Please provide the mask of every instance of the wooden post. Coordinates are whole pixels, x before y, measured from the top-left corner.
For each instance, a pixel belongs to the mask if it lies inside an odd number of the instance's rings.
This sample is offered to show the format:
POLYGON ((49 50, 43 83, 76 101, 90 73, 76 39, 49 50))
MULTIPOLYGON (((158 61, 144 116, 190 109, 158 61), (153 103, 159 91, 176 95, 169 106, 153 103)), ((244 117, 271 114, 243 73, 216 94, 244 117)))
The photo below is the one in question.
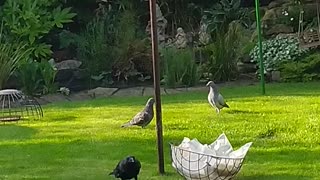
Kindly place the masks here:
POLYGON ((149 0, 150 10, 151 33, 152 47, 153 70, 154 88, 154 95, 156 106, 156 120, 157 138, 158 160, 158 170, 160 174, 164 174, 165 172, 164 167, 164 163, 163 142, 163 134, 162 125, 161 104, 160 83, 160 75, 159 68, 160 64, 159 62, 158 41, 157 29, 156 8, 156 0, 149 0))

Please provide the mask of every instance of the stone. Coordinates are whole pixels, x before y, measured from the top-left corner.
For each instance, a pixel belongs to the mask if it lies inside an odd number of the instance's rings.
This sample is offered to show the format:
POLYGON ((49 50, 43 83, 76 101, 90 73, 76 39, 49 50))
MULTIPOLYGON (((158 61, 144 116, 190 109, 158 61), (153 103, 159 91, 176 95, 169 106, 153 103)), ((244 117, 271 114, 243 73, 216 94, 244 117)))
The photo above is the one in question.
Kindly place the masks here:
MULTIPOLYGON (((150 87, 145 87, 143 90, 143 96, 147 96, 150 97, 154 96, 154 88, 150 87)), ((164 89, 165 88, 160 88, 160 93, 161 95, 165 95, 166 93, 164 89)))
POLYGON ((83 91, 82 92, 76 93, 70 95, 69 98, 71 101, 80 101, 89 100, 93 98, 87 93, 88 92, 83 91))
POLYGON ((276 35, 282 33, 288 34, 289 33, 293 33, 294 31, 293 27, 288 26, 283 24, 274 24, 276 25, 272 25, 269 29, 269 30, 266 31, 266 35, 270 36, 271 35, 276 35))
POLYGON ((257 71, 257 68, 255 63, 246 63, 238 62, 237 65, 238 71, 241 73, 253 73, 257 71))
POLYGON ((270 9, 278 7, 281 7, 283 4, 290 3, 290 0, 275 0, 271 2, 270 2, 268 6, 269 10, 270 9))
POLYGON ((118 88, 111 88, 97 87, 97 88, 89 90, 87 94, 91 97, 93 98, 100 97, 107 97, 112 96, 117 90, 118 92, 118 88))
POLYGON ((143 91, 144 87, 135 87, 131 88, 126 88, 120 89, 114 94, 112 95, 115 96, 119 97, 130 96, 141 96, 143 95, 143 91))
POLYGON ((57 63, 54 65, 57 69, 57 70, 72 69, 78 69, 82 64, 82 62, 81 61, 73 60, 67 60, 57 63))
POLYGON ((271 74, 271 80, 276 82, 280 82, 281 80, 281 76, 280 71, 272 71, 271 74))
POLYGON ((39 98, 37 98, 38 102, 41 104, 45 104, 59 102, 66 102, 70 101, 69 97, 61 94, 59 93, 55 94, 51 94, 42 96, 39 98))

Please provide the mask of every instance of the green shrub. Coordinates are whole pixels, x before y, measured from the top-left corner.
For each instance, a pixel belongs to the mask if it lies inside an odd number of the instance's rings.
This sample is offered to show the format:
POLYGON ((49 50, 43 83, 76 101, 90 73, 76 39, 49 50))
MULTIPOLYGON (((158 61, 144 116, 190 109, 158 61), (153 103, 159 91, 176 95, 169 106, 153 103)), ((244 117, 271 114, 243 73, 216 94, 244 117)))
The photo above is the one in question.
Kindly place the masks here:
POLYGON ((303 82, 316 80, 320 80, 320 54, 313 54, 305 58, 300 61, 295 61, 287 62, 281 65, 281 76, 284 81, 290 81, 288 82, 294 81, 303 82))
POLYGON ((185 86, 193 86, 197 84, 195 83, 198 83, 200 76, 199 78, 198 68, 193 57, 193 55, 192 50, 188 49, 177 49, 172 47, 170 48, 165 48, 161 50, 161 54, 163 55, 164 64, 163 80, 166 86, 169 87, 175 87, 184 85, 185 86))
POLYGON ((0 90, 3 88, 7 81, 9 77, 13 74, 17 67, 19 67, 20 63, 26 59, 30 51, 25 49, 26 45, 21 43, 16 43, 18 44, 8 42, 4 37, 6 35, 2 33, 2 27, 1 25, 0 36, 0 90))
MULTIPOLYGON (((299 47, 299 43, 297 38, 295 37, 276 37, 276 38, 264 41, 263 41, 262 45, 263 59, 266 71, 269 71, 278 70, 281 64, 285 62, 288 62, 293 61, 302 56, 307 52, 308 52, 308 49, 302 49, 299 47)), ((252 61, 258 63, 259 61, 259 48, 258 44, 257 44, 250 54, 252 61)))
POLYGON ((95 19, 89 23, 88 23, 84 31, 80 35, 77 41, 77 55, 79 60, 82 61, 84 66, 88 71, 91 76, 100 74, 100 72, 105 71, 110 71, 112 66, 113 60, 110 55, 112 50, 108 44, 108 37, 109 35, 106 31, 108 24, 104 19, 95 19))
POLYGON ((233 22, 229 24, 228 30, 226 33, 222 31, 218 31, 216 39, 214 43, 207 46, 205 50, 210 56, 209 60, 207 63, 207 71, 210 75, 210 79, 217 81, 227 81, 236 78, 237 74, 237 62, 240 50, 239 44, 240 36, 240 30, 241 26, 237 22, 233 22))
POLYGON ((207 17, 207 22, 211 31, 211 32, 224 31, 224 32, 228 31, 228 27, 230 23, 236 20, 240 22, 242 24, 248 27, 251 24, 249 16, 249 10, 245 8, 241 8, 240 4, 240 0, 221 0, 216 3, 208 10, 204 11, 204 15, 208 16, 207 17))
POLYGON ((35 95, 52 93, 56 92, 57 88, 56 84, 54 83, 56 72, 56 70, 52 67, 48 61, 41 61, 40 63, 35 61, 28 61, 24 63, 17 69, 16 75, 19 82, 19 84, 22 88, 22 91, 29 95, 35 95))
POLYGON ((136 17, 136 11, 132 7, 129 2, 127 7, 124 11, 120 13, 118 22, 115 27, 116 27, 117 31, 114 35, 115 37, 115 45, 113 46, 114 56, 115 62, 113 68, 114 79, 118 82, 123 82, 128 83, 129 80, 133 81, 137 80, 142 81, 149 79, 151 74, 147 74, 153 71, 150 69, 151 55, 151 51, 150 42, 140 31, 136 17), (140 72, 144 70, 146 72, 140 72))
POLYGON ((54 27, 62 28, 64 23, 72 22, 72 18, 77 14, 69 12, 72 10, 69 8, 61 8, 60 6, 56 6, 57 2, 56 0, 24 0, 20 1, 12 0, 6 0, 3 6, 3 19, 5 23, 5 26, 10 34, 7 34, 11 37, 12 41, 21 41, 27 44, 28 48, 32 49, 31 57, 38 60, 47 59, 52 53, 51 49, 51 45, 47 44, 43 41, 43 37, 49 33, 54 27))

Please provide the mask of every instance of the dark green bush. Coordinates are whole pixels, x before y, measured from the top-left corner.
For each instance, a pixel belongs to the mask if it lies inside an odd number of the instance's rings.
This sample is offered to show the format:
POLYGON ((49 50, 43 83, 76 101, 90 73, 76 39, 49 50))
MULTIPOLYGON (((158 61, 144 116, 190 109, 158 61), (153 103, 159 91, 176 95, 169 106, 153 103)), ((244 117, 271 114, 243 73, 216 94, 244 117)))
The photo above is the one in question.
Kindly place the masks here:
POLYGON ((318 80, 320 80, 320 54, 316 53, 318 54, 313 54, 299 61, 293 61, 282 64, 281 69, 281 76, 284 81, 288 81, 290 82, 294 81, 303 82, 318 80))

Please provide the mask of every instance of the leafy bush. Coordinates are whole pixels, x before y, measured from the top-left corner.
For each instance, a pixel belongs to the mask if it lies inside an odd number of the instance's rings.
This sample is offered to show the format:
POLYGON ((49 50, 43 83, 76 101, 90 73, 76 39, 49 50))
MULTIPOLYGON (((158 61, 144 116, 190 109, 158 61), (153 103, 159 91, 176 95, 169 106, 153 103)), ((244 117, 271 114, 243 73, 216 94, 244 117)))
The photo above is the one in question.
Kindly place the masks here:
POLYGON ((151 64, 151 54, 150 41, 142 35, 138 34, 140 33, 137 20, 136 19, 136 13, 129 4, 127 9, 120 13, 119 20, 116 26, 117 32, 115 35, 115 40, 114 53, 115 63, 113 67, 113 75, 115 76, 115 80, 119 82, 120 81, 128 82, 129 78, 132 80, 136 79, 136 78, 144 80, 144 75, 150 76, 150 72, 151 64), (138 65, 141 71, 146 71, 142 72, 138 71, 138 65))
POLYGON ((237 75, 237 67, 236 65, 239 54, 239 48, 240 30, 241 26, 236 22, 234 22, 229 25, 229 28, 227 32, 219 31, 217 32, 216 41, 212 44, 211 44, 206 47, 206 51, 210 54, 210 57, 207 66, 207 71, 210 75, 210 79, 214 79, 216 81, 225 81, 234 79, 237 75))
POLYGON ((188 49, 176 49, 172 47, 173 48, 165 48, 161 50, 161 54, 163 55, 164 65, 163 80, 166 86, 169 87, 175 87, 183 85, 186 86, 193 86, 197 83, 198 83, 200 76, 199 78, 198 68, 193 57, 193 55, 192 50, 188 49))
POLYGON ((72 10, 70 8, 66 8, 62 9, 60 6, 56 6, 57 0, 25 0, 21 1, 11 0, 6 0, 3 9, 3 19, 5 23, 5 26, 8 30, 9 34, 13 41, 22 41, 28 45, 28 48, 32 48, 32 57, 39 60, 44 59, 48 59, 48 56, 52 53, 51 49, 51 45, 47 44, 43 42, 43 37, 49 33, 54 27, 62 28, 64 23, 72 22, 72 18, 77 14, 69 12, 72 10))
POLYGON ((33 95, 46 94, 56 92, 57 88, 57 87, 54 81, 55 80, 56 70, 52 67, 48 61, 41 61, 40 63, 35 61, 28 61, 24 63, 17 69, 16 75, 20 85, 25 93, 29 95, 33 95))
POLYGON ((17 44, 8 42, 4 37, 5 36, 2 32, 2 27, 1 25, 0 36, 0 90, 3 88, 9 78, 20 64, 21 62, 25 60, 28 55, 29 51, 25 49, 26 44, 19 43, 17 44))
MULTIPOLYGON (((295 60, 303 55, 307 52, 308 52, 308 49, 302 49, 299 47, 299 43, 297 38, 295 37, 281 37, 277 37, 269 40, 263 41, 262 46, 263 58, 266 71, 269 71, 278 70, 281 64, 282 63, 295 60)), ((252 61, 258 63, 259 61, 259 48, 258 44, 257 44, 250 54, 252 61)))
POLYGON ((287 62, 281 65, 281 76, 284 81, 298 81, 303 82, 316 80, 320 80, 320 54, 313 54, 301 60, 287 62))
POLYGON ((240 7, 240 0, 220 0, 218 3, 214 4, 214 5, 211 9, 204 11, 204 15, 208 16, 207 17, 207 22, 212 32, 221 31, 221 30, 225 32, 228 31, 228 26, 231 22, 236 20, 247 27, 251 24, 249 16, 248 17, 249 12, 247 9, 243 8, 240 7))
POLYGON ((80 35, 77 41, 77 49, 78 59, 83 62, 84 67, 86 68, 91 76, 100 74, 100 72, 105 71, 110 71, 112 66, 113 60, 110 55, 111 53, 111 49, 108 43, 108 36, 111 35, 106 32, 106 29, 109 23, 102 19, 94 19, 92 22, 88 23, 84 31, 80 35))

